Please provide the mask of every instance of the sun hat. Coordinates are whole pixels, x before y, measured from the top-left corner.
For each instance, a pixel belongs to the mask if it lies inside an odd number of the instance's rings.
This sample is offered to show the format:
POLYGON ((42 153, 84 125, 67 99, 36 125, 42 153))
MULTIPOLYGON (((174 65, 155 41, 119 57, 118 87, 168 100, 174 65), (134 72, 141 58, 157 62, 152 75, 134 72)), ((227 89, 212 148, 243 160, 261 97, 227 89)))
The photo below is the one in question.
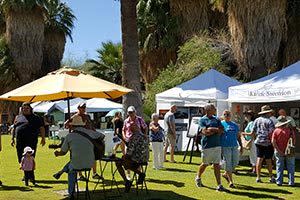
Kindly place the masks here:
POLYGON ((76 114, 73 116, 72 116, 70 124, 74 126, 85 126, 86 124, 87 123, 83 122, 83 120, 81 116, 76 114))
POLYGON ((260 115, 268 113, 273 112, 273 111, 270 107, 269 105, 265 105, 261 107, 261 112, 257 113, 260 115))
POLYGON ((136 110, 134 106, 129 106, 127 110, 127 112, 136 112, 136 110))
POLYGON ((280 116, 279 118, 278 116, 278 121, 275 126, 277 128, 284 125, 288 124, 291 120, 287 120, 286 117, 282 116, 280 116))
POLYGON ((79 109, 80 108, 86 108, 86 102, 81 102, 78 106, 77 108, 79 109))
POLYGON ((26 153, 31 152, 32 155, 34 152, 34 150, 30 147, 28 146, 24 148, 23 155, 23 157, 26 153))

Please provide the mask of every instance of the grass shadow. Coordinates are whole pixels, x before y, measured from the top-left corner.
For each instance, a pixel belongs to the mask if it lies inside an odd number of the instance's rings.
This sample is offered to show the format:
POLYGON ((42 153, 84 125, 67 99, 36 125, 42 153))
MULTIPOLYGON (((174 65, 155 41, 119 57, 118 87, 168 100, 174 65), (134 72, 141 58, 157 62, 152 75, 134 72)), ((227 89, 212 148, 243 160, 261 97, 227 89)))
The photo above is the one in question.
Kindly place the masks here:
POLYGON ((51 184, 68 184, 68 181, 64 180, 36 180, 36 183, 51 184))
POLYGON ((243 190, 251 191, 264 192, 273 193, 288 194, 292 194, 292 192, 286 191, 288 190, 280 189, 269 188, 257 187, 250 186, 248 185, 236 184, 236 189, 243 190))
POLYGON ((160 184, 174 185, 176 187, 184 187, 185 185, 185 183, 176 181, 168 180, 163 180, 153 179, 149 178, 151 179, 146 179, 147 182, 155 183, 160 184))
POLYGON ((179 172, 190 172, 195 173, 196 171, 182 169, 176 168, 164 168, 163 171, 179 172))
POLYGON ((284 198, 281 198, 277 196, 269 194, 262 194, 256 193, 249 191, 250 192, 238 191, 228 191, 227 193, 234 195, 241 196, 246 196, 253 199, 269 199, 280 200, 284 200, 284 198))
POLYGON ((28 187, 22 186, 11 186, 3 185, 0 187, 0 191, 2 190, 7 191, 11 191, 15 190, 25 192, 33 191, 34 190, 28 187))
MULTIPOLYGON (((120 189, 120 195, 116 196, 118 193, 117 189, 113 188, 109 193, 107 192, 104 196, 103 192, 96 190, 96 192, 95 193, 91 192, 90 191, 91 199, 112 199, 125 200, 129 199, 144 200, 170 200, 168 199, 177 200, 197 200, 194 198, 192 198, 184 196, 180 194, 178 194, 173 191, 164 191, 152 190, 148 190, 148 194, 144 189, 143 191, 139 190, 138 195, 133 187, 129 193, 124 193, 123 189, 120 189)), ((80 193, 80 199, 84 198, 84 191, 80 193)), ((67 200, 68 198, 63 196, 62 200, 67 200)))

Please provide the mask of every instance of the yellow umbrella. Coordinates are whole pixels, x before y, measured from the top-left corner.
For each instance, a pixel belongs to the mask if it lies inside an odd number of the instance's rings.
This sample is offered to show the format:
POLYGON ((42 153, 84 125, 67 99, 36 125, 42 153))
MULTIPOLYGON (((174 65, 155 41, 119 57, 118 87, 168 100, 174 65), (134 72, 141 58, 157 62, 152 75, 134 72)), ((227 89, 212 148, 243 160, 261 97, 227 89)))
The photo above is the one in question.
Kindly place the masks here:
POLYGON ((70 108, 69 103, 69 99, 78 97, 83 98, 117 98, 127 93, 132 92, 132 90, 107 81, 100 79, 84 73, 78 70, 73 69, 65 67, 53 72, 52 72, 45 76, 32 82, 18 88, 0 96, 0 100, 5 100, 25 102, 50 101, 49 100, 68 99, 68 109, 70 108))
POLYGON ((123 95, 132 91, 132 90, 107 81, 97 78, 74 69, 64 67, 56 71, 52 72, 45 76, 32 82, 18 88, 0 96, 0 100, 6 100, 26 102, 31 102, 51 100, 74 98, 76 97, 85 98, 117 98, 123 95))

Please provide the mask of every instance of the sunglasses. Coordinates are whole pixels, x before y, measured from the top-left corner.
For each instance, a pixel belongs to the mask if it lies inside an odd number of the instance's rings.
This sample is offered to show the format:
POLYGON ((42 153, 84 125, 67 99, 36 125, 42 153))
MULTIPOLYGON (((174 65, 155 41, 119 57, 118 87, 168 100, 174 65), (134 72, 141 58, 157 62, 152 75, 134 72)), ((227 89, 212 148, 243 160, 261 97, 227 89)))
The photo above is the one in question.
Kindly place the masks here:
POLYGON ((232 115, 230 114, 224 114, 225 117, 230 117, 232 115))

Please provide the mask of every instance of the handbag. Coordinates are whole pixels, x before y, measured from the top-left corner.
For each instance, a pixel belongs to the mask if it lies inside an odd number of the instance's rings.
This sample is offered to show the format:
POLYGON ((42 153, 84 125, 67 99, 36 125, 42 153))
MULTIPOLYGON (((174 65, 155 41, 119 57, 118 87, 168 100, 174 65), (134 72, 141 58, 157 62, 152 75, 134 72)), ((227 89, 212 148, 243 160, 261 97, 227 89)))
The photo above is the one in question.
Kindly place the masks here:
POLYGON ((291 157, 295 156, 295 148, 292 135, 292 131, 291 131, 289 140, 288 141, 287 147, 286 147, 285 151, 285 155, 291 157))
POLYGON ((247 150, 250 150, 252 145, 252 139, 250 140, 246 140, 244 136, 241 136, 242 147, 247 150))

